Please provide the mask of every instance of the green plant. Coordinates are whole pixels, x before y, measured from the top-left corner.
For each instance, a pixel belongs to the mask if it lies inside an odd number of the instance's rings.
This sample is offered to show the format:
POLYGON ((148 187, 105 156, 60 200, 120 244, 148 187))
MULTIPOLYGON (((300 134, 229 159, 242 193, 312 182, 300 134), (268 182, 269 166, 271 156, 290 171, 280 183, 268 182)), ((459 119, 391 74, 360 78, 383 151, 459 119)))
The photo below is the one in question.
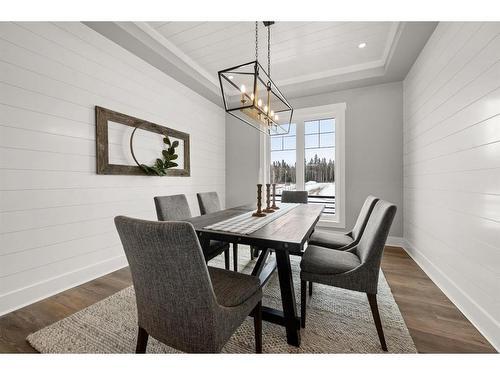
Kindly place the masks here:
POLYGON ((175 148, 179 146, 179 142, 177 141, 171 142, 167 135, 163 140, 164 144, 168 147, 162 151, 163 159, 158 158, 153 166, 148 166, 144 164, 140 164, 140 166, 147 174, 152 175, 163 176, 167 175, 166 170, 170 168, 176 167, 179 165, 174 161, 179 157, 175 152, 175 148))

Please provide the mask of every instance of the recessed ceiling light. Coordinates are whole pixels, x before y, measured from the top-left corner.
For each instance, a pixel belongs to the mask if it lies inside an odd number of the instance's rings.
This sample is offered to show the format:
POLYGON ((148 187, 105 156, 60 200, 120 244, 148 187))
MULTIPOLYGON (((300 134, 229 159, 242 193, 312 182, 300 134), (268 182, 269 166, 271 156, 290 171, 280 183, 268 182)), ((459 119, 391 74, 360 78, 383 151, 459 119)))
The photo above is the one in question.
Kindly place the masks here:
POLYGON ((363 42, 359 44, 358 47, 358 48, 362 49, 366 47, 367 44, 364 42, 363 42))
POLYGON ((231 75, 227 77, 231 80, 233 80, 234 77, 231 75))

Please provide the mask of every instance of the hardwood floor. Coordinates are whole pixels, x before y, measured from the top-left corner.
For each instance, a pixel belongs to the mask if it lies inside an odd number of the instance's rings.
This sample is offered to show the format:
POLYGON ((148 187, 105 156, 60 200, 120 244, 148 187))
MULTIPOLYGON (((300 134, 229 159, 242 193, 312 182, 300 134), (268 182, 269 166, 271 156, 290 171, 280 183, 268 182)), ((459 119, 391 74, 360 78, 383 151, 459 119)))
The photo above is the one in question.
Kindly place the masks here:
POLYGON ((496 353, 495 349, 488 342, 466 318, 408 255, 402 248, 386 246, 382 262, 382 268, 400 310, 419 353, 496 353))
MULTIPOLYGON (((383 270, 418 351, 422 353, 496 353, 494 349, 487 341, 435 285, 407 254, 403 249, 395 247, 386 247, 382 263, 383 270)), ((28 334, 46 326, 90 305, 130 285, 131 277, 128 268, 124 268, 21 309, 0 317, 0 353, 31 353, 36 351, 24 340, 28 334)))

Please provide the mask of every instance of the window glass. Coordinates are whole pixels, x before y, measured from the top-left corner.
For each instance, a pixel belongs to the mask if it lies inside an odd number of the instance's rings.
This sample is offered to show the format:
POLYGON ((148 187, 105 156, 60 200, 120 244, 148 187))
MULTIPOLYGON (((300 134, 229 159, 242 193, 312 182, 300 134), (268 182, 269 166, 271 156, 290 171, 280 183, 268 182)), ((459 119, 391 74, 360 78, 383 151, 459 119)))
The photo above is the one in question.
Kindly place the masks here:
POLYGON ((335 147, 335 133, 331 132, 332 133, 320 134, 320 142, 319 146, 322 148, 327 147, 335 147))
POLYGON ((283 137, 283 148, 286 150, 295 150, 296 148, 296 136, 285 136, 287 137, 283 137))
POLYGON ((325 120, 307 122, 304 124, 318 124, 309 126, 309 130, 316 129, 318 134, 313 134, 305 135, 304 172, 305 189, 308 191, 310 203, 315 203, 324 204, 325 208, 324 215, 335 214, 335 119, 323 119, 325 120))
POLYGON ((315 148, 319 147, 319 138, 317 134, 313 134, 311 135, 305 135, 305 148, 307 149, 311 148, 315 148))
POLYGON ((315 134, 319 132, 319 121, 315 120, 317 121, 306 121, 304 125, 305 125, 305 134, 315 134))
POLYGON ((271 137, 271 150, 281 150, 282 148, 282 137, 271 137))
POLYGON ((283 190, 296 190, 296 125, 291 123, 289 133, 285 135, 275 135, 271 136, 271 166, 270 170, 272 183, 276 183, 276 193, 281 194, 283 190))
POLYGON ((321 133, 330 132, 334 132, 335 130, 335 119, 325 119, 320 121, 320 131, 321 133))

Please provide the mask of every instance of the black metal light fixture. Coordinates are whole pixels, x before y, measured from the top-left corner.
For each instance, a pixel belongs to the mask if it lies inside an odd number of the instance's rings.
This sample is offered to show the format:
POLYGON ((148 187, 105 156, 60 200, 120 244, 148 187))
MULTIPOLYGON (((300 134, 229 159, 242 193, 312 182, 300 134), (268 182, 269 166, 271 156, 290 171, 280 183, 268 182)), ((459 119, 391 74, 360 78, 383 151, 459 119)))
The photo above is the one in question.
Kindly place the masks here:
POLYGON ((255 23, 255 60, 241 65, 219 71, 218 75, 226 112, 259 130, 269 135, 274 134, 288 134, 292 119, 293 109, 287 100, 272 80, 270 76, 270 28, 274 21, 264 21, 268 36, 268 60, 267 73, 258 60, 258 22, 255 23))

